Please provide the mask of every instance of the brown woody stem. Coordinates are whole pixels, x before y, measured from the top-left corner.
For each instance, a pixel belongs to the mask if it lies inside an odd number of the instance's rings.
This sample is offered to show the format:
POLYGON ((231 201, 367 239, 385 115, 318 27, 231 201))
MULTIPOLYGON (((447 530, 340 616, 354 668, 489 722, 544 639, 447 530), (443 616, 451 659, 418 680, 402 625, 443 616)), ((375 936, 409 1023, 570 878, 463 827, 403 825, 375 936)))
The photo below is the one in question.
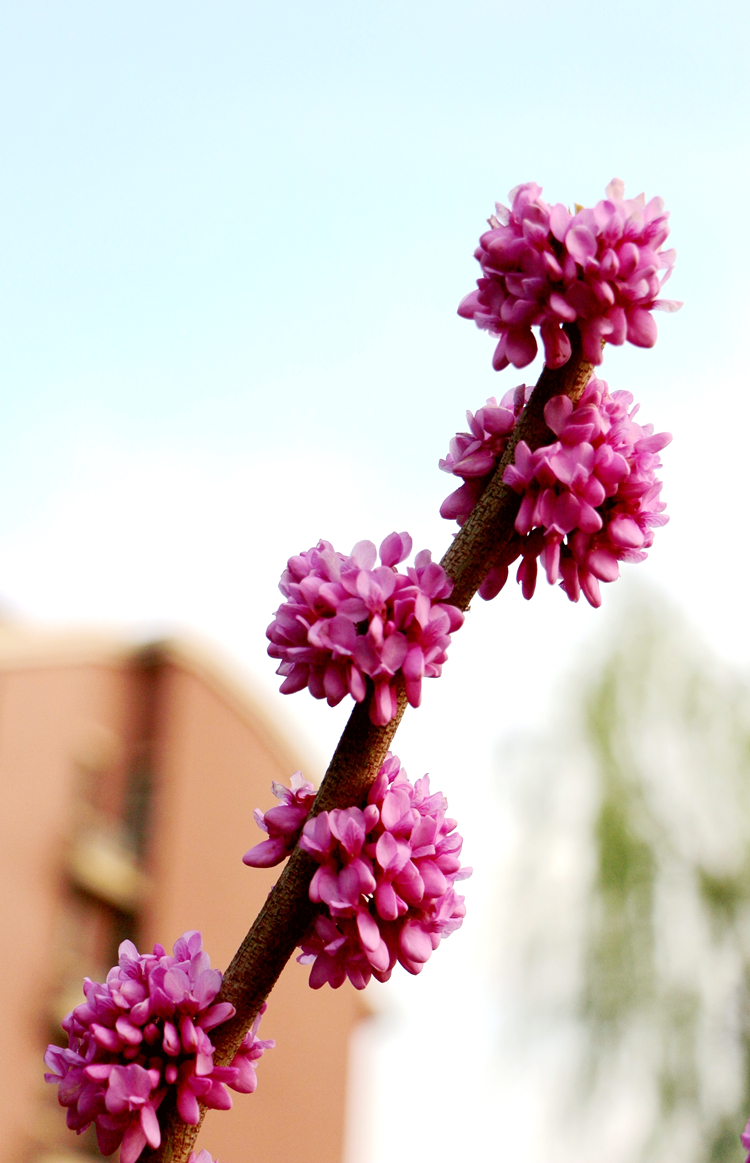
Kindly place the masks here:
MULTIPOLYGON (((579 332, 573 325, 565 325, 573 349, 569 362, 559 369, 544 368, 534 390, 514 430, 505 453, 476 506, 440 562, 455 585, 450 601, 464 611, 491 568, 503 561, 514 535, 514 523, 521 497, 501 481, 506 466, 512 462, 516 444, 523 439, 532 450, 555 439, 544 421, 544 406, 555 395, 564 394, 577 401, 591 376, 592 364, 582 358, 579 332)), ((216 1065, 228 1065, 286 964, 312 922, 315 910, 308 896, 308 886, 317 865, 307 853, 296 847, 252 926, 228 968, 217 1000, 232 1002, 237 1014, 212 1034, 216 1065)), ((400 690, 397 717, 385 727, 374 726, 369 719, 370 692, 364 702, 354 707, 309 814, 363 803, 385 757, 406 708, 406 696, 400 690)), ((186 1126, 179 1117, 173 1104, 165 1103, 160 1115, 163 1145, 156 1151, 146 1150, 141 1157, 142 1163, 186 1163, 201 1126, 186 1126)))

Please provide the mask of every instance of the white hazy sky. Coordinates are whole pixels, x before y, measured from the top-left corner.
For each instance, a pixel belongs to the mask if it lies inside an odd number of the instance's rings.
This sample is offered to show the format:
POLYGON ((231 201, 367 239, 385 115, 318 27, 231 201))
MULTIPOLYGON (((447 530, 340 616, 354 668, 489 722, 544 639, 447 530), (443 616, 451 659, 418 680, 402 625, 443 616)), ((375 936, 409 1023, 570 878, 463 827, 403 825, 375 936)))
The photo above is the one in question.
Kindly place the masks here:
MULTIPOLYGON (((466 410, 515 385, 521 375, 491 372, 491 341, 454 313, 476 276, 472 249, 494 202, 520 181, 537 180, 551 201, 592 203, 614 175, 625 179, 627 193, 662 193, 671 212, 678 263, 668 293, 687 302, 678 316, 661 316, 655 350, 607 350, 603 375, 642 401, 642 417, 676 436, 665 456, 665 494, 672 518, 646 564, 630 570, 670 595, 711 647, 744 667, 750 659, 750 604, 745 600, 750 559, 746 530, 748 401, 745 343, 749 302, 747 5, 635 0, 628 5, 484 2, 278 3, 38 3, 0 3, 0 347, 3 377, 0 434, 0 597, 9 613, 57 623, 106 623, 140 634, 189 629, 219 644, 271 700, 277 683, 263 640, 285 558, 325 536, 340 548, 405 527, 439 556, 451 533, 436 511, 451 484, 435 467, 466 410)), ((461 821, 468 857, 480 871, 468 887, 471 918, 417 981, 393 982, 369 1070, 369 1097, 349 1163, 400 1163, 408 1158, 554 1159, 554 1143, 538 1141, 539 1113, 503 1084, 490 960, 492 873, 502 847, 502 825, 489 810, 498 747, 512 733, 538 730, 565 668, 588 650, 610 617, 545 589, 528 605, 511 585, 493 604, 473 611, 439 683, 427 685, 424 708, 407 716, 397 747, 414 776, 430 769, 461 821)), ((299 694, 282 707, 322 767, 346 717, 299 694)), ((611 614, 622 599, 611 586, 603 599, 611 614)))

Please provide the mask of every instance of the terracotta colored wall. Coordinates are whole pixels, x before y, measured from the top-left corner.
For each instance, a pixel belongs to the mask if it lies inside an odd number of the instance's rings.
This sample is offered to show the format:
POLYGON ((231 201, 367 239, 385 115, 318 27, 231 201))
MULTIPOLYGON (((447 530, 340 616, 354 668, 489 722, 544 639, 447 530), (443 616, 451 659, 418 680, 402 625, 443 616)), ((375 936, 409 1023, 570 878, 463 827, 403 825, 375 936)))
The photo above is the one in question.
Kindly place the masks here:
MULTIPOLYGON (((31 664, 9 658, 0 636, 0 930, 2 934, 0 1032, 0 1086, 4 1115, 0 1163, 63 1160, 63 1153, 92 1149, 91 1135, 79 1140, 65 1129, 55 1090, 43 1084, 41 1054, 51 1035, 50 1015, 68 978, 77 992, 65 1008, 77 1003, 81 978, 107 969, 119 913, 71 881, 67 851, 83 824, 117 823, 134 758, 149 751, 155 782, 147 863, 154 891, 138 922, 141 949, 158 941, 169 947, 186 928, 200 928, 214 965, 224 969, 274 881, 275 870, 250 870, 241 863, 241 854, 261 837, 252 819, 253 808, 271 806, 271 780, 285 781, 300 763, 292 746, 218 670, 176 649, 156 655, 157 669, 149 671, 114 643, 85 659, 58 651, 50 661, 31 664), (156 702, 149 728, 143 696, 156 702)), ((308 969, 291 962, 272 996, 261 1030, 279 1044, 259 1063, 259 1088, 253 1096, 236 1095, 234 1111, 209 1113, 199 1142, 225 1163, 341 1163, 344 1122, 348 1039, 353 1023, 365 1013, 361 998, 351 989, 311 991, 307 985, 308 969)))
POLYGON ((0 1009, 0 1093, 3 1097, 3 1135, 0 1141, 0 1159, 16 1162, 30 1140, 38 1141, 45 1116, 40 1050, 48 1033, 47 1009, 60 976, 60 942, 65 946, 65 934, 61 934, 60 868, 71 831, 81 759, 94 736, 93 723, 105 726, 121 737, 126 731, 126 676, 110 667, 84 666, 70 668, 32 669, 0 673, 0 924, 3 950, 0 960, 0 985, 4 1002, 0 1009))

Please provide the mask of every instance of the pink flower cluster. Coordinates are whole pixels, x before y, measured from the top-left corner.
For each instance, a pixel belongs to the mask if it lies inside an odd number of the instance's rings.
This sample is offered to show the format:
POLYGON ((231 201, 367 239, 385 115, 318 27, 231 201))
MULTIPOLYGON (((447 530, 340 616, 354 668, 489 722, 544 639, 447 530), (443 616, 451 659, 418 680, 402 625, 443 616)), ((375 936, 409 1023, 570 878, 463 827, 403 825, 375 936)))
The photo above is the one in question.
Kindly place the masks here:
POLYGON ((445 602, 452 592, 452 583, 427 550, 420 552, 405 575, 395 569, 411 552, 412 541, 408 533, 391 533, 379 547, 381 565, 376 567, 377 553, 373 542, 360 541, 348 556, 336 552, 327 541, 290 559, 279 586, 285 599, 267 630, 269 656, 281 660, 277 673, 285 677, 280 689, 285 695, 307 687, 315 698, 325 698, 332 707, 349 694, 359 703, 365 699, 368 677, 375 687, 369 713, 373 724, 384 725, 397 715, 397 675, 402 674, 409 704, 420 705, 422 677, 439 677, 452 632, 463 624, 463 613, 445 602))
POLYGON ((291 787, 287 788, 275 781, 271 782, 274 797, 282 801, 281 806, 275 807, 264 813, 258 808, 254 813, 254 819, 259 828, 268 834, 269 839, 261 842, 246 852, 242 859, 245 864, 255 867, 271 867, 283 860, 294 848, 305 820, 315 797, 315 789, 311 783, 304 780, 300 770, 291 776, 291 787))
POLYGON ((457 433, 450 443, 448 455, 439 461, 439 469, 460 477, 465 482, 445 499, 440 509, 441 516, 447 519, 455 519, 461 527, 472 511, 504 453, 510 436, 532 390, 524 384, 505 393, 499 405, 494 397, 488 399, 486 405, 473 414, 467 410, 466 415, 470 431, 457 433))
MULTIPOLYGON (((750 1119, 745 1127, 745 1128, 740 1137, 741 1142, 743 1147, 746 1151, 750 1152, 750 1119)), ((749 1153, 744 1163, 750 1163, 750 1153, 749 1153)))
POLYGON ((461 840, 454 820, 446 817, 447 802, 440 793, 430 794, 428 775, 411 784, 396 757, 388 754, 370 791, 364 811, 356 807, 320 813, 305 824, 299 844, 320 864, 309 887, 310 899, 322 906, 313 928, 302 944, 301 963, 312 963, 310 986, 317 989, 327 982, 336 989, 348 978, 357 989, 364 988, 372 975, 385 982, 398 960, 410 973, 418 974, 442 938, 459 928, 465 914, 464 899, 455 892, 454 883, 469 876, 472 869, 460 867, 461 840))
MULTIPOLYGON (((479 591, 486 600, 496 595, 507 580, 509 564, 521 554, 522 559, 517 575, 526 598, 533 596, 537 577, 537 559, 541 561, 551 585, 558 581, 571 600, 576 602, 582 592, 593 607, 601 604, 599 581, 614 581, 619 575, 619 562, 641 562, 653 541, 653 529, 669 521, 659 497, 662 485, 654 476, 661 463, 658 454, 671 440, 669 433, 653 434, 653 426, 636 424, 631 393, 619 391, 610 396, 606 383, 593 378, 575 406, 566 396, 555 396, 545 407, 545 421, 559 440, 531 452, 523 440, 516 446, 514 463, 506 468, 503 480, 523 497, 514 526, 519 537, 511 544, 508 559, 489 574, 479 591)), ((489 479, 492 470, 474 481, 479 495, 489 479)), ((451 507, 466 519, 468 499, 451 507)), ((458 489, 440 510, 445 515, 445 506, 463 493, 458 489)), ((461 473, 461 461, 452 468, 442 461, 447 470, 461 473)))
POLYGON ((601 340, 620 345, 626 340, 643 348, 654 345, 657 333, 652 310, 675 311, 682 304, 659 298, 661 287, 671 273, 675 257, 674 250, 660 250, 670 231, 661 198, 624 199, 624 183, 614 179, 606 189, 607 197, 591 209, 579 207, 574 215, 561 204, 550 206, 541 200, 541 188, 532 182, 517 186, 510 194, 512 209, 499 205, 475 252, 483 273, 476 290, 464 298, 458 308, 459 316, 474 320, 480 328, 500 337, 493 358, 494 369, 527 366, 536 356, 537 343, 531 327, 539 325, 548 367, 556 368, 567 362, 572 350, 562 324, 575 322, 581 332, 584 357, 597 366, 601 361, 601 340))
POLYGON ((155 1150, 162 1140, 156 1111, 171 1087, 176 1089, 177 1110, 185 1123, 199 1124, 199 1100, 209 1108, 228 1109, 233 1105, 226 1086, 243 1093, 252 1093, 256 1087, 255 1063, 274 1042, 257 1039, 258 1017, 229 1067, 215 1067, 209 1031, 236 1013, 230 1003, 213 1004, 222 982, 221 972, 212 969, 199 932, 188 931, 175 943, 173 957, 157 944, 152 955, 140 955, 131 941, 125 941, 119 947, 119 964, 109 972, 105 985, 84 979, 85 1002, 75 1008, 62 1022, 70 1043, 66 1049, 50 1044, 44 1059, 50 1071, 44 1079, 59 1085, 59 1103, 67 1108, 67 1125, 79 1133, 95 1122, 99 1150, 107 1156, 120 1147, 120 1163, 134 1163, 147 1143, 155 1150))

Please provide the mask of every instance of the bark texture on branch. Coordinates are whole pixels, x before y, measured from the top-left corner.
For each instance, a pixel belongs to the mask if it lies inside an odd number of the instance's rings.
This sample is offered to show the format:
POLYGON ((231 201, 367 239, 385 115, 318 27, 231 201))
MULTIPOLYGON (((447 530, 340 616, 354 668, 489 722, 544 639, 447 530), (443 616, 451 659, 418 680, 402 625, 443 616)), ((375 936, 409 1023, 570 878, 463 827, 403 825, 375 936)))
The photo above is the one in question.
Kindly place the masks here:
MULTIPOLYGON (((523 439, 533 450, 556 439, 544 422, 544 408, 549 399, 560 393, 579 400, 594 367, 582 358, 579 332, 574 325, 565 325, 573 349, 569 361, 560 369, 545 368, 512 434, 505 455, 465 524, 440 562, 455 584, 449 601, 465 611, 490 569, 502 561, 514 534, 514 523, 522 498, 501 481, 504 469, 513 459, 516 444, 523 439)), ((287 962, 314 918, 316 908, 309 900, 307 889, 318 864, 297 846, 290 857, 259 914, 227 970, 217 1001, 228 1001, 236 1007, 236 1016, 212 1032, 216 1065, 228 1065, 287 962)), ((369 719, 370 693, 363 703, 355 705, 309 814, 363 804, 391 743, 407 705, 404 690, 400 690, 397 717, 385 727, 374 726, 369 719)), ((156 1151, 145 1150, 139 1163, 186 1163, 201 1127, 186 1126, 179 1117, 173 1104, 165 1105, 159 1116, 162 1127, 162 1146, 156 1151)), ((206 1111, 201 1105, 201 1122, 206 1111)))

